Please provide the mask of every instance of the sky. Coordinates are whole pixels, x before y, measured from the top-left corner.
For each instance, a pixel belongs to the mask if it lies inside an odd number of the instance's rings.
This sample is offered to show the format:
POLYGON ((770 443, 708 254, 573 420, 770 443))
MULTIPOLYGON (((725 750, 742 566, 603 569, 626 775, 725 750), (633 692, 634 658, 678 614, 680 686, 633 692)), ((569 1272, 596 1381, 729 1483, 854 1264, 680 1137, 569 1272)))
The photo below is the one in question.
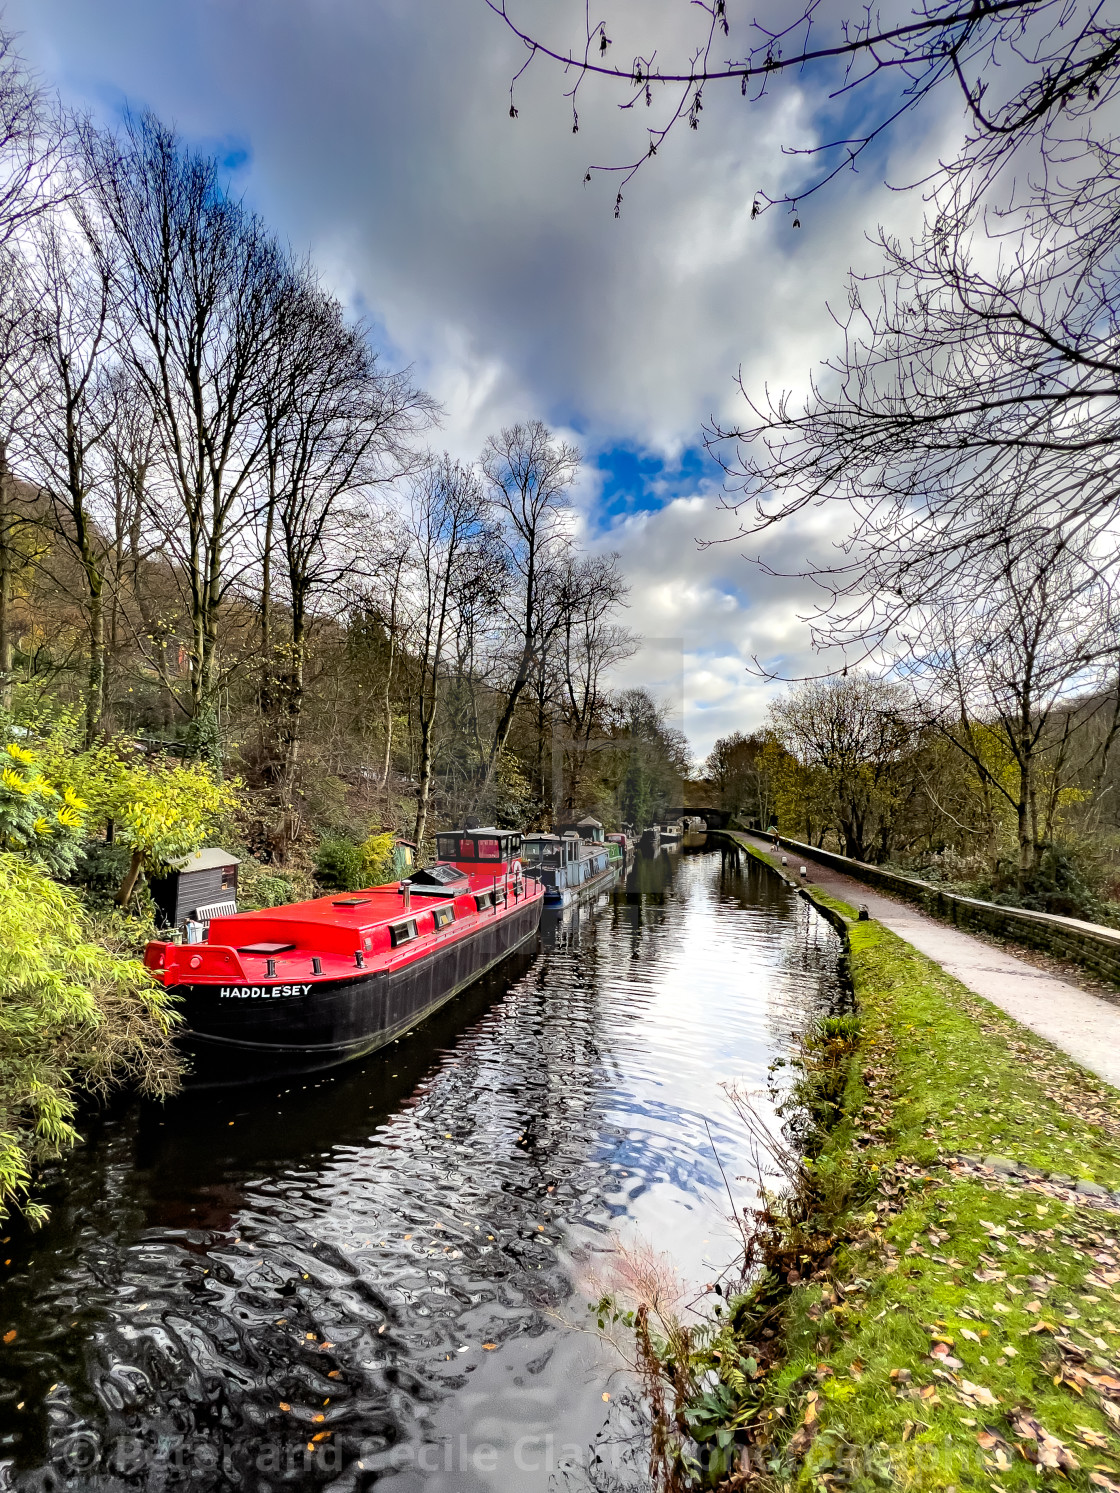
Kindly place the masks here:
MULTIPOLYGON (((110 123, 126 108, 150 107, 223 162, 233 185, 298 251, 310 251, 325 278, 368 323, 388 365, 409 366, 446 412, 436 439, 461 458, 475 457, 490 430, 539 417, 585 453, 576 499, 583 540, 592 548, 618 552, 631 587, 625 623, 648 642, 619 672, 619 684, 644 684, 664 699, 701 759, 718 735, 759 726, 776 686, 759 680, 752 659, 789 678, 815 671, 805 619, 815 600, 796 572, 842 537, 839 515, 814 512, 756 537, 736 538, 738 521, 721 496, 721 473, 702 447, 704 422, 742 416, 738 376, 749 390, 800 388, 841 340, 833 310, 843 310, 848 267, 873 271, 877 259, 868 239, 880 222, 905 235, 920 223, 921 197, 883 185, 913 181, 952 145, 959 123, 952 100, 937 103, 899 129, 889 148, 800 207, 800 229, 783 209, 750 219, 755 192, 790 189, 806 166, 782 146, 819 141, 827 99, 797 80, 769 101, 744 103, 736 88, 710 92, 699 131, 678 130, 627 188, 620 217, 613 216, 616 178, 582 179, 589 163, 627 161, 641 146, 645 120, 617 107, 617 96, 591 88, 579 99, 580 131, 574 134, 562 76, 537 63, 519 83, 512 120, 508 85, 525 54, 481 0, 7 0, 6 20, 35 69, 68 103, 110 123)), ((687 44, 697 11, 684 0, 649 0, 621 12, 644 29, 611 37, 620 57, 645 49, 651 35, 666 46, 687 44)), ((575 0, 525 0, 525 14, 558 23, 583 12, 575 0)), ((730 0, 732 27, 749 13, 730 0)))

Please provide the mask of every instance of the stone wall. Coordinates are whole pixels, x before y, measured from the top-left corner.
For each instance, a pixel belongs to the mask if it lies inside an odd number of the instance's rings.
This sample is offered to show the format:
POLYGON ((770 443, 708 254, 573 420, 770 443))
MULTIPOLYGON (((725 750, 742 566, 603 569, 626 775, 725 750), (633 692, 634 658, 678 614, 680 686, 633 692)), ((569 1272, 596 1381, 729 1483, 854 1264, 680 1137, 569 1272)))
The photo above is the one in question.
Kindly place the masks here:
MULTIPOLYGON (((982 931, 1075 961, 1110 982, 1120 985, 1120 931, 1072 918, 994 904, 956 894, 932 884, 781 837, 780 844, 793 853, 818 862, 891 895, 916 903, 929 913, 967 930, 982 931)), ((793 878, 797 880, 797 869, 793 866, 793 878)))

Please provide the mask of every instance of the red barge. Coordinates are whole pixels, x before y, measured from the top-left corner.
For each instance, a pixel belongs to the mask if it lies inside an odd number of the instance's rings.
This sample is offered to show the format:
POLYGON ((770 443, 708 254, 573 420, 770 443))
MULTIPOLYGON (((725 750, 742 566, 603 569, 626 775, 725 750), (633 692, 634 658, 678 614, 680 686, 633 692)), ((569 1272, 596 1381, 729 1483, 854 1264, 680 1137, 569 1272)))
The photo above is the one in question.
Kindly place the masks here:
POLYGON ((493 828, 437 835, 438 862, 398 883, 259 911, 213 917, 203 943, 150 942, 144 955, 147 968, 180 1000, 186 1028, 186 1045, 199 1055, 230 1058, 240 1067, 262 1067, 274 1074, 327 1067, 367 1054, 395 1039, 537 935, 544 901, 544 885, 520 871, 521 834, 493 828))

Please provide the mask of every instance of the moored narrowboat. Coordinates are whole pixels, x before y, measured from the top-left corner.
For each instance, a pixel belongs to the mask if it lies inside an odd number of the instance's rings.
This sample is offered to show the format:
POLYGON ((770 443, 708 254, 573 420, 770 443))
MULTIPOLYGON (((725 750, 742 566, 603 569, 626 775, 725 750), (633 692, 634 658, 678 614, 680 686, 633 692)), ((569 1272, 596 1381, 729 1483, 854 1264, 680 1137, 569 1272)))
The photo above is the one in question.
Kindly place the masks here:
POLYGON ((602 835, 602 828, 597 821, 590 821, 598 828, 598 838, 585 837, 573 826, 561 834, 533 834, 525 837, 523 852, 528 871, 544 883, 546 904, 552 907, 568 906, 575 898, 606 886, 613 880, 620 866, 620 856, 613 859, 602 835))
POLYGON ((395 1039, 538 934, 545 889, 540 880, 521 871, 521 834, 494 828, 437 835, 438 862, 394 884, 262 910, 212 918, 202 944, 149 943, 144 961, 150 970, 181 1001, 187 1049, 198 1056, 222 1058, 277 1074, 327 1067, 369 1053, 395 1039))
MULTIPOLYGON (((625 832, 607 833, 606 840, 609 851, 612 846, 616 847, 618 859, 620 863, 620 869, 627 869, 634 856, 635 846, 633 838, 625 832)), ((612 859, 616 853, 612 851, 612 859)))

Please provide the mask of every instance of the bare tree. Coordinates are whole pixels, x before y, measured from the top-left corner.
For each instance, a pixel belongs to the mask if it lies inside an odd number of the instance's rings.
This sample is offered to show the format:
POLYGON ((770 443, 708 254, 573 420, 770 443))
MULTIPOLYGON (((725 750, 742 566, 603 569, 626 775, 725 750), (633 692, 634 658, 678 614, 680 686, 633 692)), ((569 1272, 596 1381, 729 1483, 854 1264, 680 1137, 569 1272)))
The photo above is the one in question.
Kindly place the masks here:
POLYGON ((568 443, 557 442, 542 421, 533 421, 507 428, 487 441, 481 463, 491 500, 501 519, 509 573, 517 583, 502 608, 511 659, 510 677, 489 750, 479 797, 488 790, 498 760, 505 747, 518 704, 544 649, 543 625, 550 610, 541 604, 551 580, 563 567, 569 546, 568 493, 577 476, 581 459, 579 451, 568 443))
POLYGON ((927 596, 943 595, 952 575, 963 585, 974 566, 1002 565, 1010 536, 1092 536, 1113 550, 1120 484, 1120 365, 1112 329, 1120 309, 1120 218, 1115 211, 1120 162, 1098 155, 1099 172, 991 223, 962 211, 954 194, 913 245, 882 237, 886 267, 869 281, 852 281, 843 353, 826 365, 805 401, 785 394, 746 398, 751 417, 741 425, 710 431, 710 446, 723 462, 746 535, 812 507, 831 505, 846 509, 850 526, 843 554, 808 567, 827 597, 815 624, 817 642, 874 652, 927 596))
POLYGON ((18 452, 22 468, 49 502, 56 532, 78 563, 84 584, 88 640, 88 667, 85 710, 87 742, 92 743, 101 728, 105 710, 107 585, 110 581, 112 529, 105 523, 107 434, 117 421, 115 386, 109 377, 113 346, 111 269, 90 225, 80 213, 56 213, 39 218, 30 231, 28 278, 32 291, 24 313, 37 357, 35 402, 22 426, 18 452))
POLYGON ((1043 847, 1052 840, 1063 796, 1081 780, 1095 757, 1102 776, 1114 741, 1119 704, 1115 597, 1111 577, 1101 571, 1088 543, 1073 544, 1044 533, 1005 544, 1003 562, 966 589, 946 592, 938 606, 928 606, 911 642, 909 669, 931 720, 974 770, 992 816, 1002 803, 1013 814, 1020 880, 1038 867, 1043 847), (1104 714, 1110 717, 1103 744, 1087 727, 1104 714))
POLYGON ((567 770, 565 774, 567 801, 553 810, 574 811, 582 806, 586 775, 599 744, 596 739, 604 720, 610 696, 609 671, 637 650, 639 638, 613 620, 629 592, 620 570, 618 554, 600 556, 583 556, 569 560, 559 592, 558 665, 559 678, 557 724, 562 724, 567 770))
POLYGON ((516 86, 532 63, 551 63, 563 72, 576 132, 582 90, 596 83, 614 88, 621 110, 649 110, 653 121, 641 131, 641 146, 628 161, 589 166, 585 179, 603 171, 621 178, 614 203, 617 216, 625 186, 680 123, 699 129, 707 90, 732 88, 753 104, 785 81, 803 89, 806 78, 819 85, 833 130, 820 144, 789 149, 813 161, 794 197, 755 196, 754 214, 776 199, 791 206, 856 163, 899 119, 946 86, 959 90, 969 131, 968 150, 991 169, 1025 142, 1083 127, 1114 98, 1120 71, 1120 28, 1095 0, 924 0, 914 7, 894 4, 854 8, 812 1, 743 22, 735 14, 735 0, 692 0, 659 36, 654 21, 645 20, 626 57, 616 57, 612 35, 633 36, 633 15, 620 3, 612 16, 574 3, 550 9, 547 21, 525 18, 525 0, 486 0, 523 44, 527 54, 510 87, 510 115, 517 117, 516 86), (868 100, 852 132, 850 95, 858 89, 868 100))
POLYGON ((10 709, 12 695, 13 633, 12 599, 13 575, 20 562, 16 542, 19 520, 14 499, 10 449, 13 430, 35 396, 29 379, 31 350, 24 313, 28 303, 23 261, 18 249, 18 237, 50 204, 54 195, 53 176, 58 165, 65 128, 59 111, 53 107, 15 48, 13 34, 0 29, 0 708, 10 709))
POLYGON ((417 805, 413 837, 419 847, 423 842, 430 806, 436 738, 436 724, 445 682, 445 664, 456 621, 456 609, 461 590, 471 580, 471 553, 479 544, 487 544, 486 499, 476 473, 445 456, 433 462, 426 473, 413 485, 411 527, 415 558, 416 620, 411 638, 417 675, 416 718, 418 736, 417 805))
MULTIPOLYGON (((356 501, 366 507, 378 485, 399 480, 416 461, 410 440, 432 417, 434 406, 403 374, 383 373, 361 327, 348 325, 339 302, 304 274, 292 280, 280 310, 279 377, 265 397, 266 567, 269 563, 274 521, 279 527, 289 633, 282 650, 284 663, 278 672, 280 774, 289 800, 294 789, 299 758, 308 624, 315 599, 338 585, 359 564, 349 540, 347 520, 356 501)), ((267 620, 271 609, 267 568, 262 610, 267 620)), ((271 645, 263 663, 271 675, 276 673, 271 645)))
POLYGON ((286 258, 261 223, 223 191, 215 161, 187 151, 178 137, 151 115, 127 118, 119 137, 82 129, 88 191, 114 240, 118 303, 128 332, 131 363, 156 413, 168 478, 185 523, 184 552, 192 632, 191 708, 198 749, 215 750, 220 612, 229 582, 225 567, 234 532, 245 516, 250 481, 263 450, 262 400, 275 366, 278 301, 290 275, 286 258))
POLYGON ((893 811, 897 788, 896 771, 914 736, 901 689, 869 674, 852 673, 845 678, 807 681, 771 705, 770 718, 773 730, 786 749, 804 764, 824 771, 833 805, 836 824, 844 853, 858 860, 867 859, 883 818, 893 811))

